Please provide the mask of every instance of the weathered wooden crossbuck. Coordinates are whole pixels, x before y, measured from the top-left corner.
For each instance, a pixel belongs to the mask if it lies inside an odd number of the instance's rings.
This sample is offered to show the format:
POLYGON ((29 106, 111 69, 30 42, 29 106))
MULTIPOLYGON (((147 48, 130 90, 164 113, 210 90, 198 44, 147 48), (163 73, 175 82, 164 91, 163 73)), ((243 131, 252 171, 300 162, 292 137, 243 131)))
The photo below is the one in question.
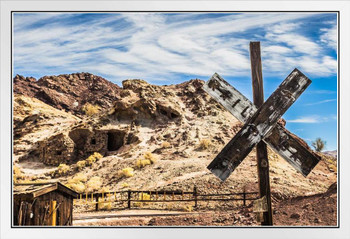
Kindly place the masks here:
POLYGON ((255 146, 257 146, 257 161, 260 196, 266 204, 261 217, 262 225, 273 225, 272 217, 270 187, 269 178, 269 167, 266 144, 286 160, 298 171, 306 177, 319 161, 320 157, 306 146, 302 144, 298 138, 285 129, 278 121, 285 112, 296 100, 308 86, 312 81, 297 69, 293 70, 272 95, 264 103, 262 71, 260 52, 260 42, 250 42, 250 51, 254 105, 245 97, 216 73, 212 77, 203 87, 206 92, 210 94, 213 98, 224 106, 232 115, 245 124, 242 128, 223 149, 209 165, 207 168, 224 182, 234 170, 244 159, 255 146))

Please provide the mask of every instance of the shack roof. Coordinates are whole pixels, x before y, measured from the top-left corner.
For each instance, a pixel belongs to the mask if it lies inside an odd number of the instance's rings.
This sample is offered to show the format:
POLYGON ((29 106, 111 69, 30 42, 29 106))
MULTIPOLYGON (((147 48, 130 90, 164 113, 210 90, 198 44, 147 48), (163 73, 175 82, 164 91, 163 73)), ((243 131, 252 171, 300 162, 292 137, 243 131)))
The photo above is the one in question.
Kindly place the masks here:
POLYGON ((67 194, 73 197, 77 197, 77 192, 76 192, 60 183, 61 182, 49 182, 47 183, 22 183, 14 184, 13 192, 14 196, 30 198, 35 198, 47 193, 51 192, 56 190, 63 193, 63 194, 67 194))

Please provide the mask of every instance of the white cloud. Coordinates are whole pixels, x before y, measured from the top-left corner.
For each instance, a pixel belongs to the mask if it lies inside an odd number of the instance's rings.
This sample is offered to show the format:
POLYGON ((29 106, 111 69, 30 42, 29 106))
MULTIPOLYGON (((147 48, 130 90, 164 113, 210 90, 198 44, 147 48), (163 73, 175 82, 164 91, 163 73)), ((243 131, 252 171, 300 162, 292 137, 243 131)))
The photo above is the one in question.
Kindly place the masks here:
POLYGON ((327 99, 329 100, 324 100, 312 103, 305 104, 305 106, 309 106, 321 104, 325 103, 332 102, 336 101, 338 99, 327 99))
POLYGON ((320 123, 332 121, 337 119, 337 116, 335 115, 331 115, 326 117, 317 115, 313 115, 309 116, 304 116, 294 119, 285 120, 288 122, 286 123, 320 123))
POLYGON ((304 116, 306 117, 301 117, 296 119, 290 120, 286 120, 288 124, 289 123, 319 123, 319 117, 315 116, 304 116))
POLYGON ((311 90, 307 92, 310 94, 336 94, 337 92, 338 91, 326 90, 311 90))
POLYGON ((267 55, 274 54, 282 54, 291 53, 293 49, 282 46, 275 45, 271 45, 271 46, 264 47, 262 50, 263 54, 269 54, 267 55))
MULTIPOLYGON (((172 16, 155 13, 124 13, 122 14, 110 14, 99 19, 95 18, 77 23, 65 24, 75 14, 36 14, 15 16, 14 55, 15 68, 27 72, 40 72, 44 75, 50 74, 49 70, 54 69, 63 73, 86 71, 112 76, 116 79, 131 78, 169 79, 173 74, 188 74, 202 76, 211 76, 215 71, 223 75, 240 76, 250 76, 250 66, 248 46, 250 40, 240 34, 251 34, 262 37, 262 50, 264 73, 279 74, 285 75, 296 66, 306 73, 316 75, 330 75, 335 73, 337 64, 336 59, 322 54, 323 47, 304 36, 299 32, 300 24, 296 21, 314 16, 310 14, 281 14, 277 13, 253 14, 236 14, 223 16, 219 18, 200 18, 201 14, 176 15, 172 16), (269 34, 255 34, 257 30, 264 31, 268 30, 269 34), (40 26, 40 22, 48 23, 40 26)), ((322 44, 330 42, 332 32, 323 30, 322 44)))
POLYGON ((329 28, 324 28, 320 29, 321 33, 322 33, 320 37, 321 42, 325 43, 326 44, 330 47, 335 50, 337 50, 337 41, 338 37, 337 32, 337 25, 335 24, 334 23, 333 27, 329 28))

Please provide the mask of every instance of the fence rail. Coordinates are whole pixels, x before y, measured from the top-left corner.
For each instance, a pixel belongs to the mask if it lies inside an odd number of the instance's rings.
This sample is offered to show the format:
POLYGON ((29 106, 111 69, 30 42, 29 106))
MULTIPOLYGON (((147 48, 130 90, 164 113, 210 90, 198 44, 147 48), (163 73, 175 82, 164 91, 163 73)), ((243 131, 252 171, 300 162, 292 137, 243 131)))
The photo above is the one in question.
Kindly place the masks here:
POLYGON ((77 205, 95 205, 95 210, 98 211, 99 209, 99 204, 104 203, 113 203, 118 202, 123 203, 127 202, 127 207, 129 210, 132 206, 132 203, 155 203, 184 202, 194 202, 194 207, 198 207, 198 202, 203 201, 242 201, 244 206, 246 206, 246 202, 249 201, 258 199, 258 192, 246 192, 244 189, 243 192, 222 193, 216 194, 198 194, 197 188, 195 186, 192 191, 170 190, 147 190, 129 190, 108 192, 88 193, 79 194, 78 198, 74 200, 77 205), (254 197, 252 196, 257 195, 254 197))

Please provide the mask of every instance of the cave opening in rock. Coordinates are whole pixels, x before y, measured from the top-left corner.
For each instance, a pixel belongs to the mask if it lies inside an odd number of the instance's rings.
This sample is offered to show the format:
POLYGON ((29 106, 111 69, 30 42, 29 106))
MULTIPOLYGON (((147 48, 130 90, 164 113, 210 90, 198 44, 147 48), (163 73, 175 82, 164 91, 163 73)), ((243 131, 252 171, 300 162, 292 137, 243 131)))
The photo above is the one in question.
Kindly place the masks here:
POLYGON ((125 132, 119 131, 109 131, 107 134, 107 147, 108 151, 115 151, 122 147, 124 144, 125 132))
POLYGON ((172 113, 170 114, 172 119, 174 119, 180 116, 174 113, 172 113))

